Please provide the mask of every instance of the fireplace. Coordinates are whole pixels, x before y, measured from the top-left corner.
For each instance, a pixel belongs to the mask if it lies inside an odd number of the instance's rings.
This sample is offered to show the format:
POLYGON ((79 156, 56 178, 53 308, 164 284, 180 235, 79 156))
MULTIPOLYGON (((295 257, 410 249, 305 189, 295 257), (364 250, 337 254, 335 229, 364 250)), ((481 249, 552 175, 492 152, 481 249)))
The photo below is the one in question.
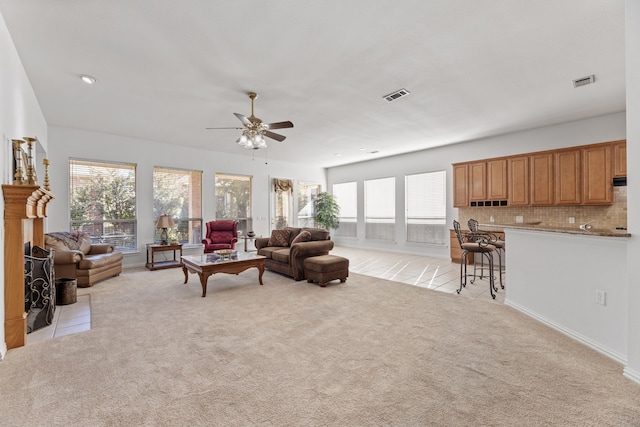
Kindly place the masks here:
POLYGON ((27 314, 27 334, 51 324, 54 316, 56 306, 55 277, 53 259, 53 250, 47 250, 38 246, 34 246, 31 251, 31 255, 25 255, 25 311, 27 314))

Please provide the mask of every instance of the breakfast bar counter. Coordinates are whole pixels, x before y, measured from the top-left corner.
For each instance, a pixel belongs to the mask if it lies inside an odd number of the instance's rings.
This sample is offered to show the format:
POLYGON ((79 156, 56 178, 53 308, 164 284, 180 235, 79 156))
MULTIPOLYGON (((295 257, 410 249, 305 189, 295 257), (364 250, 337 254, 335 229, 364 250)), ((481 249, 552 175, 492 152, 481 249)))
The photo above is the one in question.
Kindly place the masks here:
POLYGON ((571 229, 549 228, 524 224, 498 226, 504 230, 509 264, 506 270, 506 291, 505 304, 514 308, 589 346, 621 363, 626 363, 628 342, 627 308, 627 243, 630 239, 620 238, 631 236, 624 230, 580 230, 577 226, 571 229))

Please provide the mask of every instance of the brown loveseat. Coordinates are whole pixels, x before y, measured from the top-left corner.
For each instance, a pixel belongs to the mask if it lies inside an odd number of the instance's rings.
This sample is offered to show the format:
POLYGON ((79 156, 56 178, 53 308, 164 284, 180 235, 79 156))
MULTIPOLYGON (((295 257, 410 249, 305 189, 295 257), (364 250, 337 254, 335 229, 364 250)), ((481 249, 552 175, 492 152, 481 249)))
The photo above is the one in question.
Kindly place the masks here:
MULTIPOLYGON (((334 245, 327 230, 315 228, 296 228, 288 227, 283 229, 289 231, 286 241, 277 242, 272 232, 272 237, 268 238, 256 238, 255 244, 259 255, 265 256, 265 267, 278 272, 291 276, 295 280, 302 280, 305 278, 304 271, 304 260, 309 257, 327 255, 334 245), (297 237, 299 241, 294 241, 297 237), (275 247, 273 244, 279 244, 275 247), (270 240, 272 245, 269 245, 270 240), (300 238, 307 236, 307 238, 300 238)), ((274 230, 274 232, 284 233, 283 230, 274 230)))
POLYGON ((54 270, 57 278, 76 278, 78 287, 89 287, 98 281, 118 275, 122 272, 122 263, 123 257, 122 253, 114 250, 114 246, 110 244, 91 244, 89 235, 77 232, 56 232, 45 234, 45 243, 46 249, 54 249, 54 270))

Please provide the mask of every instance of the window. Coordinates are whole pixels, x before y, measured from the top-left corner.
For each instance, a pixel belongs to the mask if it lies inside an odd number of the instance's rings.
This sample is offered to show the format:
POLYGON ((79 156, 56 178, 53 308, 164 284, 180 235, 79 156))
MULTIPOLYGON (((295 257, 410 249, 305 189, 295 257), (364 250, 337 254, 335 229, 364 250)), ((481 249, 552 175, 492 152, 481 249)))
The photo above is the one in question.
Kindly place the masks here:
MULTIPOLYGON (((153 173, 153 212, 155 220, 162 215, 169 215, 174 219, 175 227, 169 231, 169 239, 177 239, 180 244, 200 244, 202 237, 202 210, 201 206, 202 194, 202 171, 175 169, 155 166, 153 173)), ((159 240, 160 230, 156 230, 156 240, 159 240)))
POLYGON ((298 209, 297 218, 297 227, 315 227, 315 217, 314 202, 317 195, 320 191, 320 185, 317 184, 298 182, 297 205, 298 209))
POLYGON ((339 228, 335 230, 336 236, 353 237, 357 237, 357 182, 349 182, 347 183, 334 184, 332 188, 333 194, 340 208, 340 214, 339 218, 340 222, 339 228))
POLYGON ((81 231, 90 235, 92 243, 109 243, 114 245, 116 249, 125 252, 137 251, 136 222, 136 165, 132 164, 82 160, 73 160, 69 161, 70 169, 70 230, 81 231))
POLYGON ((293 181, 289 179, 281 179, 273 178, 273 184, 274 190, 273 197, 272 226, 276 229, 282 229, 291 225, 292 209, 292 201, 293 181))
POLYGON ((439 171, 405 176, 407 242, 426 243, 440 245, 445 245, 447 241, 446 214, 446 171, 439 171))
POLYGON ((391 241, 395 240, 395 179, 394 177, 369 180, 364 181, 365 191, 365 237, 368 239, 389 240, 391 241))
POLYGON ((251 211, 252 189, 252 176, 235 175, 216 173, 215 184, 216 210, 216 219, 226 219, 238 221, 238 230, 245 234, 249 231, 253 231, 251 211))

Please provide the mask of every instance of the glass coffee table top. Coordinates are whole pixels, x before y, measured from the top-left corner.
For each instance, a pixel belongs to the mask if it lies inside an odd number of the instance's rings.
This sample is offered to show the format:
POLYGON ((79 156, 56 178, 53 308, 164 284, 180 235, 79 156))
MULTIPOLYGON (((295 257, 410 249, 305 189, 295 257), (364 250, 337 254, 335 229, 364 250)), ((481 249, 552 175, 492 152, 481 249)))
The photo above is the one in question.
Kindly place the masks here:
POLYGON ((253 260, 263 258, 265 257, 254 252, 233 251, 230 256, 221 256, 215 253, 210 253, 198 255, 189 255, 180 257, 184 260, 188 261, 195 265, 201 266, 213 264, 231 263, 233 262, 253 260))

